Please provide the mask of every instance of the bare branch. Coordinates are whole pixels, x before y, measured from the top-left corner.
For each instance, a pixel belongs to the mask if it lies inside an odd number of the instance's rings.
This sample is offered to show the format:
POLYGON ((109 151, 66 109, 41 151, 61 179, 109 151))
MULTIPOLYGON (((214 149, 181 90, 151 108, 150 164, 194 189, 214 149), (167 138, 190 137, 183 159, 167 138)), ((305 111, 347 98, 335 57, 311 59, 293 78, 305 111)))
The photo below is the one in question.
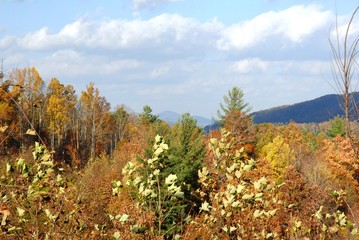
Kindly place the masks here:
POLYGON ((338 20, 336 16, 336 23, 335 27, 336 31, 336 40, 335 44, 329 36, 330 47, 332 52, 333 58, 332 72, 335 84, 339 93, 342 95, 342 104, 345 115, 346 129, 346 136, 350 138, 351 131, 350 126, 351 117, 350 116, 351 113, 356 107, 355 103, 353 103, 352 95, 349 93, 353 90, 352 87, 352 80, 358 66, 358 63, 356 59, 358 52, 359 36, 356 36, 350 44, 349 39, 350 31, 353 20, 356 14, 359 10, 359 5, 353 13, 346 27, 343 42, 341 40, 338 24, 338 20))

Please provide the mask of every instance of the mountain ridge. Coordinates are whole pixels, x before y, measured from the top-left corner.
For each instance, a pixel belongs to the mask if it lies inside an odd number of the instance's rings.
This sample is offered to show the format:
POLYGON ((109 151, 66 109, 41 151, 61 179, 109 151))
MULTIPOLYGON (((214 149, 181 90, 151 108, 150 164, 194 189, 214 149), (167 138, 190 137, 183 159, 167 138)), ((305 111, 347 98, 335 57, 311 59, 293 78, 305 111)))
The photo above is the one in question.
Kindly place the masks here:
MULTIPOLYGON (((344 114, 340 101, 341 95, 337 94, 327 94, 314 99, 301 102, 289 105, 284 105, 278 106, 264 110, 262 110, 251 113, 253 117, 253 122, 256 124, 265 123, 286 124, 292 121, 299 123, 318 123, 328 121, 337 116, 343 116, 344 114)), ((197 125, 204 128, 205 131, 216 130, 219 126, 215 124, 213 120, 211 119, 196 115, 191 116, 197 120, 197 125)), ((158 114, 159 119, 165 121, 170 125, 175 124, 181 116, 181 114, 171 111, 165 111, 158 114)), ((359 102, 359 92, 353 92, 349 95, 354 99, 355 103, 359 102)), ((357 116, 357 112, 352 110, 351 115, 353 116, 357 116)), ((357 109, 353 104, 350 108, 357 109)))
MULTIPOLYGON (((337 94, 328 94, 317 98, 310 100, 297 103, 290 105, 285 105, 272 108, 251 113, 254 119, 254 123, 258 124, 261 123, 281 123, 285 124, 291 121, 298 123, 318 123, 330 120, 336 116, 343 116, 344 112, 341 106, 341 95, 337 94)), ((354 103, 357 103, 359 100, 359 92, 354 92, 350 94, 350 97, 354 99, 354 103)), ((352 109, 356 109, 353 103, 350 107, 352 109)), ((351 113, 354 116, 357 112, 353 110, 351 113)))
MULTIPOLYGON (((158 114, 158 118, 166 122, 171 126, 175 124, 179 119, 179 118, 183 115, 176 112, 170 111, 164 111, 158 114)), ((190 116, 197 120, 197 125, 200 127, 205 127, 205 126, 213 124, 213 120, 200 116, 196 115, 192 115, 190 116)))

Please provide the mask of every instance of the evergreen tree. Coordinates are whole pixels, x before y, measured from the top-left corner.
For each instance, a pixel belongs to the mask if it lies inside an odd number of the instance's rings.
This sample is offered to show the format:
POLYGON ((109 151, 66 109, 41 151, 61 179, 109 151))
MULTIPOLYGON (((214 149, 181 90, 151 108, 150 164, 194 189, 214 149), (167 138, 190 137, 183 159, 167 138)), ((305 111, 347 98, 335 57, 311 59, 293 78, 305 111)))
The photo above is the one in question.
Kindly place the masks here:
POLYGON ((251 108, 248 103, 244 102, 244 98, 243 100, 244 95, 243 91, 239 88, 237 87, 233 87, 232 89, 228 91, 228 95, 227 95, 223 97, 224 101, 224 103, 220 103, 220 110, 217 111, 218 120, 213 119, 222 127, 225 125, 225 120, 227 115, 232 112, 240 112, 246 114, 248 114, 251 110, 251 108))
POLYGON ((143 108, 143 111, 140 115, 139 113, 139 118, 141 122, 146 123, 151 123, 151 124, 156 122, 160 120, 157 115, 154 115, 153 116, 151 107, 149 105, 145 105, 143 108))
POLYGON ((198 171, 202 166, 202 161, 205 155, 205 147, 202 136, 202 132, 197 126, 197 121, 188 113, 184 113, 180 118, 176 124, 172 127, 171 136, 171 153, 168 171, 177 174, 178 182, 186 183, 190 189, 195 190, 198 186, 198 171))
POLYGON ((346 131, 345 130, 345 124, 344 120, 340 116, 336 116, 330 121, 331 127, 328 131, 328 136, 333 138, 337 136, 337 135, 344 136, 345 136, 346 131))

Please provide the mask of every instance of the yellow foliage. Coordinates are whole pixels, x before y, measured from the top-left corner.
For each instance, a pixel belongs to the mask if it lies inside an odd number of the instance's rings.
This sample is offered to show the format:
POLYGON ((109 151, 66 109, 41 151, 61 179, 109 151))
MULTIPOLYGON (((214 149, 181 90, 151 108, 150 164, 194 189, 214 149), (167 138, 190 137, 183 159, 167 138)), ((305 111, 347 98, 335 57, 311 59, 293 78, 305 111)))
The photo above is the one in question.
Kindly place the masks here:
POLYGON ((287 168, 293 163, 295 159, 295 155, 293 151, 288 144, 284 141, 283 137, 279 136, 278 136, 273 139, 273 141, 269 143, 262 148, 261 152, 264 157, 271 165, 276 175, 277 180, 281 180, 287 168))
POLYGON ((71 91, 71 87, 62 85, 58 79, 52 78, 49 84, 48 90, 48 94, 49 98, 46 110, 47 115, 49 124, 49 129, 52 134, 57 135, 60 140, 62 132, 63 133, 67 123, 70 119, 70 114, 74 107, 76 103, 76 97, 73 91, 71 91))

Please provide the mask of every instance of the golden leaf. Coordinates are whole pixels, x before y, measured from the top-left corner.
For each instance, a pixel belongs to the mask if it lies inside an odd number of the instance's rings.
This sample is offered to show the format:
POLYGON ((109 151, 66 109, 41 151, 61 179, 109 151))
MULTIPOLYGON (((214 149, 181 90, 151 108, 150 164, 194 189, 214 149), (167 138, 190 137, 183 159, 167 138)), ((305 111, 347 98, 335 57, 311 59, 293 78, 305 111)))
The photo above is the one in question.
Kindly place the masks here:
POLYGON ((5 226, 6 224, 7 217, 11 215, 10 211, 8 210, 6 206, 3 205, 0 209, 0 213, 4 215, 3 216, 1 223, 2 226, 5 226))
POLYGON ((31 129, 28 129, 26 133, 27 135, 31 135, 35 136, 36 135, 36 131, 31 129))
POLYGON ((8 126, 6 125, 1 127, 0 128, 0 132, 5 132, 7 130, 8 126))

